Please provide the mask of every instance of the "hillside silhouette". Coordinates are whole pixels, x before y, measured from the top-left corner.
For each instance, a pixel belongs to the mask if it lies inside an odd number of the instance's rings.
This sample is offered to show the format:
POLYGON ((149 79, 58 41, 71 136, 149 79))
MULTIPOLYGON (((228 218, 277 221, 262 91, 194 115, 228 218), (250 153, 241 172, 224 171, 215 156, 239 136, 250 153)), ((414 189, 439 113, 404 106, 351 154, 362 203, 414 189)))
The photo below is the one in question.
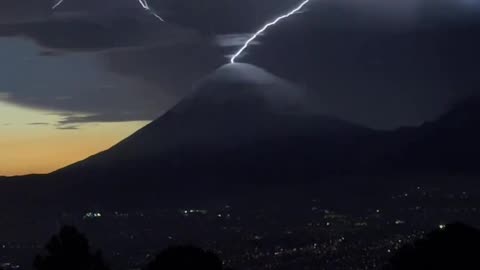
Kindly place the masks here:
POLYGON ((441 270, 454 269, 480 269, 480 251, 478 248, 480 241, 480 230, 463 224, 458 223, 447 225, 432 232, 427 235, 422 239, 417 240, 413 243, 407 245, 402 248, 391 258, 390 263, 386 269, 393 270, 418 270, 437 269, 441 270))

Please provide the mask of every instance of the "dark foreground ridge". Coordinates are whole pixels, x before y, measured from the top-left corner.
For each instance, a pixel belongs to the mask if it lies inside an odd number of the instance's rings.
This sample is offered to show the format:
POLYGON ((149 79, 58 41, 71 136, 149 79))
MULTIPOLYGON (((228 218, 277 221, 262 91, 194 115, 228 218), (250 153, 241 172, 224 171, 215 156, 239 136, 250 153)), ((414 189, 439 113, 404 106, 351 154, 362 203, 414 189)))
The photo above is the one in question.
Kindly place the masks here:
MULTIPOLYGON (((390 256, 390 261, 382 263, 384 270, 392 270, 459 269, 478 269, 480 265, 478 258, 480 254, 477 247, 480 237, 480 230, 463 224, 457 223, 444 226, 419 238, 406 243, 390 256)), ((112 269, 104 258, 101 250, 93 251, 87 238, 74 227, 66 226, 50 239, 45 247, 45 251, 36 257, 33 264, 35 270, 60 270, 64 269, 81 270, 85 269, 98 270, 108 270, 112 269)), ((172 246, 165 249, 152 258, 147 257, 143 261, 143 270, 182 270, 205 269, 213 270, 234 269, 235 265, 229 265, 228 260, 222 261, 216 253, 191 246, 172 246)), ((283 269, 290 269, 286 264, 283 269)))

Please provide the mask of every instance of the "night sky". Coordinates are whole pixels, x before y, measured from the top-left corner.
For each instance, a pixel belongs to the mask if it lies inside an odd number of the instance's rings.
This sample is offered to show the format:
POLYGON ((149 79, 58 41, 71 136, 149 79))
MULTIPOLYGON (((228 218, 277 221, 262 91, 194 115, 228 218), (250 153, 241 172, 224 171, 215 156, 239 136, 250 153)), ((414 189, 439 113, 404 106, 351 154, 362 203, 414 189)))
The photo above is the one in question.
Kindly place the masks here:
MULTIPOLYGON (((298 4, 298 0, 149 0, 150 5, 168 22, 163 23, 143 10, 137 0, 67 0, 54 12, 51 8, 55 2, 50 0, 0 1, 0 146, 2 150, 0 175, 47 172, 83 158, 110 146, 162 114, 189 92, 196 81, 229 61, 228 56, 236 51, 250 34, 267 22, 298 4)), ((479 92, 480 78, 477 73, 480 60, 480 0, 312 0, 302 13, 293 16, 264 35, 238 60, 259 66, 274 74, 314 91, 318 110, 354 122, 374 128, 391 129, 407 125, 417 125, 437 117, 455 102, 479 92)))

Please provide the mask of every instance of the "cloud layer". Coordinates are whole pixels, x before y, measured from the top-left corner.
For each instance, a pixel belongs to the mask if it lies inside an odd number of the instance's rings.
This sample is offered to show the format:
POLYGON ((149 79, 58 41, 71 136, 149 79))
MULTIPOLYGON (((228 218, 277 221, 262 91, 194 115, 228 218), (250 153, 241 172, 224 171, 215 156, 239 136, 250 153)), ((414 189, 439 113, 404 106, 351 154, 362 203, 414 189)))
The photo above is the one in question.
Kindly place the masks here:
MULTIPOLYGON (((50 0, 0 1, 0 48, 8 62, 0 65, 0 70, 14 74, 0 81, 0 90, 8 94, 8 101, 24 105, 66 112, 64 124, 100 121, 151 120, 173 105, 190 90, 193 83, 227 61, 225 55, 233 52, 233 47, 267 20, 295 5, 297 0, 229 1, 220 0, 198 1, 188 0, 150 1, 152 6, 169 22, 164 25, 140 8, 136 0, 108 0, 100 3, 96 0, 68 1, 56 12, 52 12, 50 0), (20 75, 12 71, 12 65, 16 68, 20 75)), ((241 60, 259 65, 276 74, 318 91, 318 110, 372 126, 386 128, 418 123, 434 117, 443 111, 447 104, 476 91, 479 82, 474 73, 478 60, 480 22, 476 19, 479 8, 477 1, 423 0, 355 0, 313 1, 304 14, 299 14, 280 27, 274 28, 243 56, 241 60)))

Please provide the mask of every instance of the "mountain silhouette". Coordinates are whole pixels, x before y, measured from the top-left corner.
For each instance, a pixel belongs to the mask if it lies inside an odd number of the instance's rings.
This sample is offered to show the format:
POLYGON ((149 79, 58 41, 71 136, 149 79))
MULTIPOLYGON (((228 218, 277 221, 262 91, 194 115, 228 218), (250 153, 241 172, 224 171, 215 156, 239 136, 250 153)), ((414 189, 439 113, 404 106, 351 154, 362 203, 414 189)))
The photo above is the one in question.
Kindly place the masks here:
POLYGON ((426 123, 418 127, 405 129, 396 131, 396 140, 395 144, 402 147, 401 149, 397 148, 390 150, 393 157, 393 162, 399 170, 408 170, 416 172, 421 171, 432 171, 439 174, 443 173, 476 174, 480 172, 479 168, 476 164, 477 157, 480 152, 480 142, 478 139, 480 135, 480 97, 472 97, 454 105, 451 109, 434 121, 426 123))
POLYGON ((195 90, 167 113, 109 150, 63 170, 70 170, 75 167, 95 166, 95 162, 100 163, 97 167, 121 160, 163 156, 168 152, 189 151, 205 151, 209 152, 222 151, 262 140, 286 138, 290 136, 311 136, 315 132, 328 132, 341 133, 345 130, 360 132, 368 129, 329 117, 320 115, 309 109, 307 92, 257 67, 246 64, 233 64, 222 67, 198 84, 195 90))
POLYGON ((76 190, 75 194, 93 200, 108 192, 109 199, 116 196, 118 200, 141 197, 145 202, 149 198, 178 199, 185 200, 185 198, 203 201, 207 199, 225 198, 253 189, 269 189, 273 187, 302 185, 317 180, 320 175, 337 174, 350 169, 354 155, 343 155, 358 140, 373 133, 370 129, 317 113, 309 104, 308 92, 257 67, 245 64, 233 64, 222 67, 199 83, 193 92, 168 112, 131 136, 110 149, 53 173, 49 176, 56 179, 69 179, 67 188, 76 190), (83 187, 95 187, 82 194, 83 187))
POLYGON ((191 93, 165 114, 110 149, 47 175, 15 178, 2 181, 0 199, 10 202, 5 207, 16 201, 23 205, 48 204, 52 207, 110 207, 163 206, 236 200, 253 202, 255 198, 273 200, 274 196, 307 197, 309 193, 321 192, 326 199, 349 202, 360 193, 366 201, 386 193, 384 189, 395 184, 388 176, 405 175, 440 175, 446 173, 477 174, 476 156, 480 149, 479 134, 480 98, 472 98, 458 104, 438 119, 420 126, 404 128, 392 131, 377 131, 321 114, 309 103, 312 97, 309 91, 275 76, 260 68, 246 64, 234 64, 221 67, 196 85, 191 93))

